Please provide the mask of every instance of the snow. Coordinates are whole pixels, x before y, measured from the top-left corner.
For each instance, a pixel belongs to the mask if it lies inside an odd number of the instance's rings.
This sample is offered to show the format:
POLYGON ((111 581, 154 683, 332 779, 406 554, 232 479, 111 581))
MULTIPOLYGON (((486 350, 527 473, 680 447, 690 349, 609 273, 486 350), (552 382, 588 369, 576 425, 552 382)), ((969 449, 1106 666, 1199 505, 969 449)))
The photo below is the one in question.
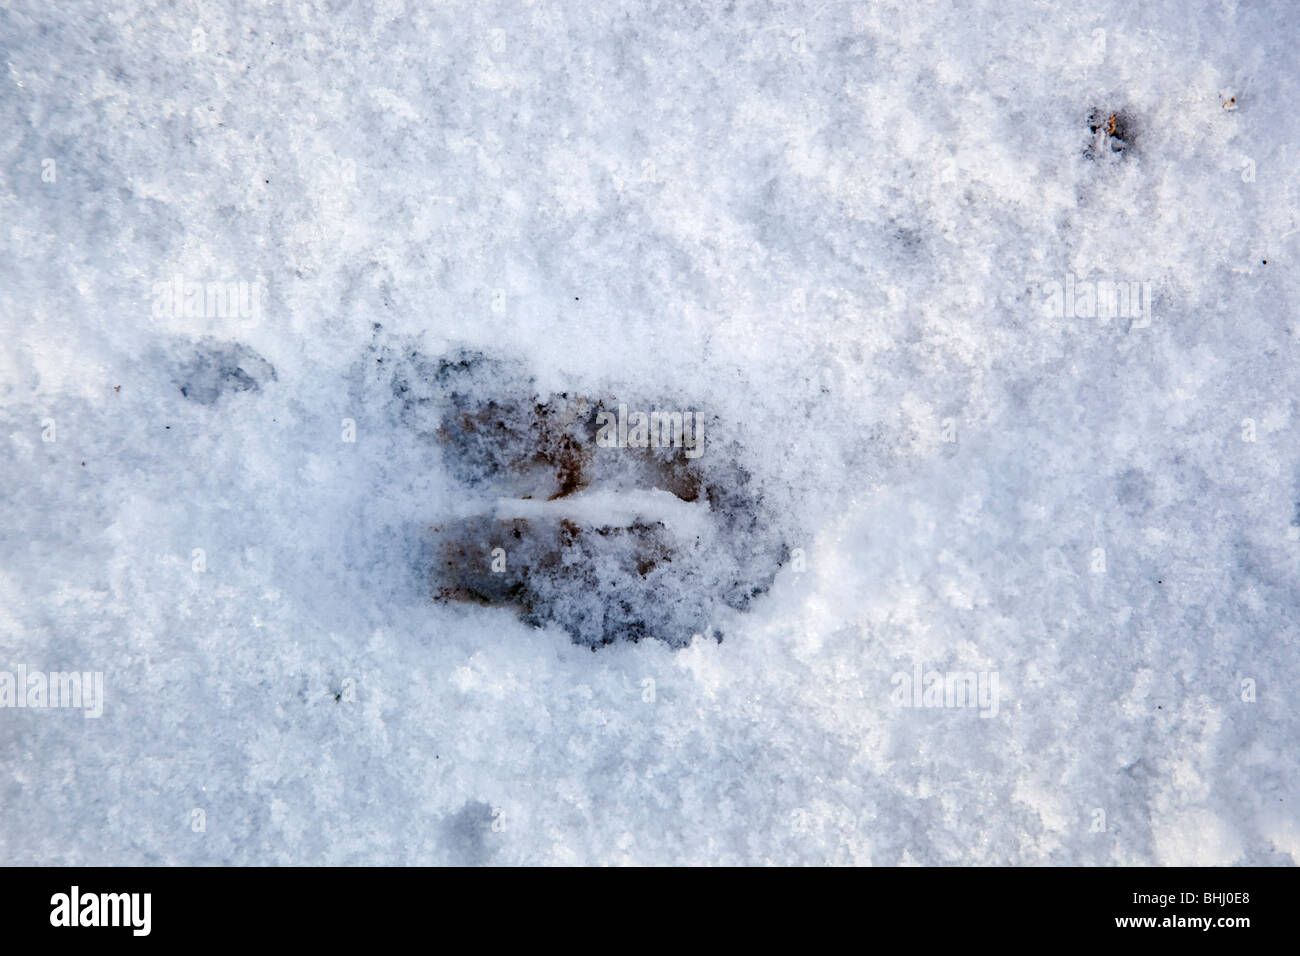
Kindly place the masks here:
POLYGON ((50 707, 0 707, 0 858, 12 863, 911 864, 1276 864, 1300 862, 1297 420, 1297 8, 1291 3, 612 2, 118 3, 12 1, 0 11, 0 498, 0 671, 103 673, 103 716, 50 707), (450 546, 481 550, 507 525, 555 564, 519 584, 537 605, 438 599, 433 564, 450 546), (706 415, 705 452, 593 448, 582 431, 587 411, 623 405, 706 415), (997 706, 898 706, 893 676, 996 674, 997 706), (1108 316, 1051 306, 1052 290, 1150 282, 1146 310, 1108 316))

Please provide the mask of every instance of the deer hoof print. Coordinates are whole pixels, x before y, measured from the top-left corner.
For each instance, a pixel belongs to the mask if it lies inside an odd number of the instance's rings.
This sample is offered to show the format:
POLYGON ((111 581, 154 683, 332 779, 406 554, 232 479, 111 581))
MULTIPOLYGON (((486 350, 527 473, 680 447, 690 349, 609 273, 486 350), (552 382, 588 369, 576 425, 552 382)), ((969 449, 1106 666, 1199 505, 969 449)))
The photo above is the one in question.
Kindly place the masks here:
POLYGON ((512 608, 527 624, 562 628, 576 643, 595 648, 650 637, 680 648, 702 633, 719 640, 740 613, 769 588, 790 551, 764 503, 763 489, 745 465, 746 454, 722 420, 695 406, 663 396, 592 394, 592 389, 542 394, 522 363, 469 350, 432 358, 415 349, 377 348, 367 367, 393 408, 393 419, 427 445, 462 496, 464 507, 429 526, 420 571, 432 599, 512 608))

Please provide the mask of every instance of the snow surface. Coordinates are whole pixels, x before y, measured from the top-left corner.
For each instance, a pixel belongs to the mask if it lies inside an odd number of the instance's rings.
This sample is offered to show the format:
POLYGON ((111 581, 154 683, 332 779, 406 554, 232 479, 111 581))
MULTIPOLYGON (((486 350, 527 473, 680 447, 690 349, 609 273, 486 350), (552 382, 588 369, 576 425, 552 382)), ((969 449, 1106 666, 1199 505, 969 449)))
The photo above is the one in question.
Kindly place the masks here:
MULTIPOLYGON (((0 12, 0 497, 0 670, 103 671, 103 717, 52 708, 0 709, 0 860, 9 863, 810 863, 1293 864, 1300 855, 1300 756, 1297 203, 1300 6, 1290 2, 834 2, 176 2, 6 0, 0 12), (502 396, 595 395, 704 411, 723 428, 698 461, 739 506, 592 490, 577 499, 588 523, 648 510, 733 546, 653 595, 680 622, 735 583, 775 579, 716 632, 590 648, 501 607, 433 601, 421 561, 433 527, 523 499, 518 487, 468 486, 434 438, 441 406, 396 397, 385 354, 418 366, 468 350, 500 363, 502 396), (1044 289, 1067 280, 1152 282, 1150 317, 1050 315, 1044 289), (896 678, 916 669, 998 675, 998 709, 900 706, 896 678), (174 278, 244 284, 245 314, 172 308, 174 278), (1088 128, 1116 115, 1120 137, 1088 128)), ((566 585, 559 598, 589 610, 611 596, 566 585)))

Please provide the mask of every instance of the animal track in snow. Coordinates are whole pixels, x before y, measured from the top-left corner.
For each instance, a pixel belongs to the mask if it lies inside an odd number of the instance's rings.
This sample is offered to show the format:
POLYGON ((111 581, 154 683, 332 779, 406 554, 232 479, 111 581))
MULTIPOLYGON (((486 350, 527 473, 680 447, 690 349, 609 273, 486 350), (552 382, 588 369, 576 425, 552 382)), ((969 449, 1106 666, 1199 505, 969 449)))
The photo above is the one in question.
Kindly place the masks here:
POLYGON ((203 405, 214 405, 225 394, 247 391, 258 392, 264 383, 277 379, 272 365, 250 348, 242 344, 223 342, 209 337, 192 344, 192 351, 183 361, 174 364, 174 382, 183 396, 190 401, 203 405))
POLYGON ((475 504, 470 515, 432 525, 424 572, 433 599, 512 607, 528 624, 561 626, 575 642, 595 648, 618 641, 653 637, 680 648, 698 633, 721 634, 725 620, 767 590, 789 551, 771 522, 758 484, 744 465, 744 452, 716 418, 699 414, 678 445, 666 440, 677 434, 662 420, 664 444, 639 447, 636 419, 626 408, 693 413, 696 409, 679 402, 602 398, 566 392, 541 396, 521 363, 468 350, 433 358, 414 348, 375 347, 365 366, 396 421, 435 450, 447 472, 475 504), (627 418, 635 423, 628 442, 610 441, 627 437, 627 418))

